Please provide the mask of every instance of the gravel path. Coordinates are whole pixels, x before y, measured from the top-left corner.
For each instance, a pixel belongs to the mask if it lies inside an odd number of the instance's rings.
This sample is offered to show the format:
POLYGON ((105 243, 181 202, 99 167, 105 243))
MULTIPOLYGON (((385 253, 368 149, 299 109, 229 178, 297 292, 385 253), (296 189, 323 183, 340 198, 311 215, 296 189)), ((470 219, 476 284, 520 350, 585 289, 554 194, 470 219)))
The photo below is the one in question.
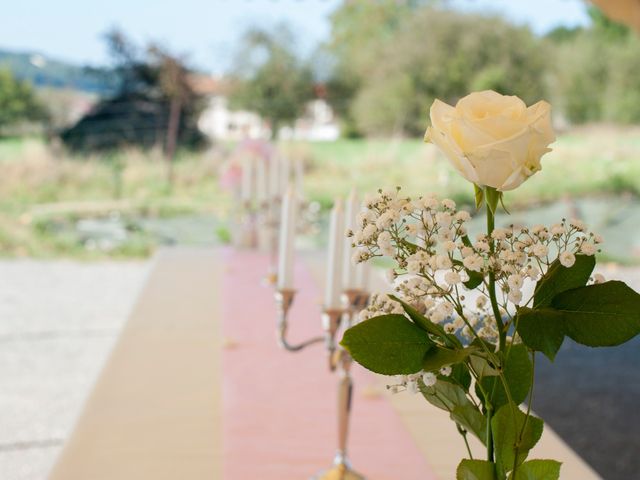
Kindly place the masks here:
POLYGON ((113 345, 146 276, 148 264, 143 262, 89 263, 19 260, 0 262, 0 477, 4 480, 44 480, 69 433, 99 371, 113 345))

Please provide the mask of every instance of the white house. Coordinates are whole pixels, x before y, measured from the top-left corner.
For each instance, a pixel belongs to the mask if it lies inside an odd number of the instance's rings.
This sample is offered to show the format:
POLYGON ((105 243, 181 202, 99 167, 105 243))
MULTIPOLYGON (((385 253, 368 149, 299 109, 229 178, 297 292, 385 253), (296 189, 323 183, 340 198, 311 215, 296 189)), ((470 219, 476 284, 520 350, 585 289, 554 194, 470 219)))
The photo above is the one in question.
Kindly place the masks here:
MULTIPOLYGON (((198 121, 198 126, 201 131, 210 138, 216 140, 228 140, 235 141, 247 138, 270 138, 271 132, 269 125, 257 113, 244 110, 230 110, 226 85, 221 81, 212 77, 199 76, 192 79, 194 89, 207 97, 207 104, 198 121)), ((278 133, 278 138, 285 139, 316 141, 334 141, 340 137, 340 128, 332 108, 324 99, 319 98, 309 102, 302 117, 295 121, 293 127, 282 127, 278 133)))

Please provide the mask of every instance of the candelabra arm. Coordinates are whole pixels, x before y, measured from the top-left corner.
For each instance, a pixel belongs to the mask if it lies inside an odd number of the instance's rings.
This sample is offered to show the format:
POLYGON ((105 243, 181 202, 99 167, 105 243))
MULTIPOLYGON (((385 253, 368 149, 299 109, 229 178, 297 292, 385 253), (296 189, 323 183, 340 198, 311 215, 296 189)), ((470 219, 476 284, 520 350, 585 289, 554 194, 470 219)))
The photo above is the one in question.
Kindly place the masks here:
POLYGON ((278 345, 286 351, 295 352, 299 351, 313 344, 322 342, 326 339, 322 336, 311 338, 298 344, 292 344, 287 341, 288 319, 288 314, 294 299, 295 294, 295 290, 277 290, 275 296, 278 310, 277 331, 277 339, 278 345))

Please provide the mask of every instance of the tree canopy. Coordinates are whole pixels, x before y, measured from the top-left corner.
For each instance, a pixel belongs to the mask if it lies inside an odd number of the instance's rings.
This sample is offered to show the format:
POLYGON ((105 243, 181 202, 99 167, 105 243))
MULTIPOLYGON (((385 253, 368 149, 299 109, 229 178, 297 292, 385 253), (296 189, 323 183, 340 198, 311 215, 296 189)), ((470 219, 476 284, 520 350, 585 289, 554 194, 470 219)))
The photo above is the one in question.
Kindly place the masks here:
POLYGON ((279 128, 291 123, 301 115, 306 104, 314 95, 314 83, 310 67, 294 50, 294 35, 283 25, 274 30, 250 29, 244 36, 241 47, 235 59, 233 71, 234 86, 231 97, 231 106, 255 111, 268 121, 273 135, 277 134, 279 128))
POLYGON ((41 120, 46 117, 46 112, 43 106, 38 100, 30 83, 19 80, 8 70, 4 69, 0 69, 0 133, 8 127, 24 122, 41 120))

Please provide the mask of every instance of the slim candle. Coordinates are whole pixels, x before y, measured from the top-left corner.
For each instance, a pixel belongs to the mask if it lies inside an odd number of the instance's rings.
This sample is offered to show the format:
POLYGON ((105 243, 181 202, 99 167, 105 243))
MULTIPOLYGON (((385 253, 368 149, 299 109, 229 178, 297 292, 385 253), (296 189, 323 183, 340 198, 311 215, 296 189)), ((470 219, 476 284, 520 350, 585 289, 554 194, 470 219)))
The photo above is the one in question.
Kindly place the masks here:
POLYGON ((263 158, 258 158, 256 166, 256 195, 258 204, 261 205, 268 201, 268 182, 265 161, 263 158))
POLYGON ((272 200, 279 197, 281 193, 280 190, 279 165, 279 158, 276 156, 272 156, 269 161, 269 195, 272 200))
POLYGON ((290 182, 290 162, 289 157, 285 156, 280 159, 280 185, 279 183, 280 192, 283 193, 288 189, 290 182))
POLYGON ((326 310, 339 309, 341 306, 341 296, 342 292, 341 283, 342 277, 341 270, 343 259, 342 254, 342 250, 344 243, 344 218, 342 200, 337 199, 331 212, 329 234, 328 266, 324 306, 326 310))
POLYGON ((292 188, 289 188, 283 198, 281 210, 281 224, 279 242, 278 271, 278 278, 277 285, 280 290, 292 289, 294 284, 293 279, 295 231, 297 208, 297 200, 292 188))
POLYGON ((299 157, 295 162, 295 182, 297 194, 300 199, 304 198, 304 185, 303 181, 304 177, 304 161, 299 157))
POLYGON ((346 236, 346 230, 355 230, 356 222, 356 215, 360 208, 357 193, 355 187, 351 191, 346 203, 345 214, 345 226, 343 254, 343 284, 342 286, 344 290, 352 290, 357 288, 356 271, 356 267, 352 260, 353 253, 352 238, 346 236))
POLYGON ((369 285, 371 266, 369 261, 357 264, 356 269, 356 288, 362 292, 369 293, 369 285))
POLYGON ((243 202, 250 203, 252 199, 253 193, 253 163, 251 157, 244 157, 242 164, 241 189, 241 197, 243 202))

